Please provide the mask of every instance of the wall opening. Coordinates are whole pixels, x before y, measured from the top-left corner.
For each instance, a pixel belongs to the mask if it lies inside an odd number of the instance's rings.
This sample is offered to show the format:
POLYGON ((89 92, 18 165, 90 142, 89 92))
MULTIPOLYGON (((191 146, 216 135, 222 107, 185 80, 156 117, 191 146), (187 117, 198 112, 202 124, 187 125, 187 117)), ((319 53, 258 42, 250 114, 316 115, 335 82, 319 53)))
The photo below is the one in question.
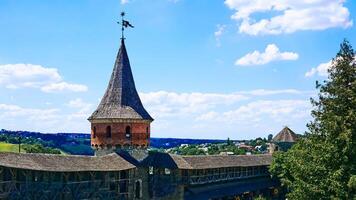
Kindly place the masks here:
POLYGON ((140 179, 138 180, 136 180, 135 185, 135 198, 140 198, 138 199, 142 198, 142 180, 140 179))
POLYGON ((106 136, 107 138, 111 138, 111 126, 107 126, 106 129, 106 136))
POLYGON ((93 138, 96 138, 96 127, 94 125, 93 130, 93 138))
POLYGON ((149 127, 146 127, 146 139, 149 139, 149 127))
POLYGON ((131 127, 129 126, 127 126, 125 130, 125 134, 126 138, 131 138, 131 127))

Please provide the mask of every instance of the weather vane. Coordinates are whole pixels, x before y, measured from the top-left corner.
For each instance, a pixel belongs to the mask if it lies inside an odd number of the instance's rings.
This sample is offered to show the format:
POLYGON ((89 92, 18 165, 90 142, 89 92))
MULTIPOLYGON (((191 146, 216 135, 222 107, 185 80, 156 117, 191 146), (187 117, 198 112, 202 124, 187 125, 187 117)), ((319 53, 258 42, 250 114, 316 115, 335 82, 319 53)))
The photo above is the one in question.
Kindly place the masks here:
POLYGON ((132 27, 130 28, 134 28, 134 26, 129 23, 129 21, 124 20, 125 12, 121 12, 121 16, 122 18, 121 22, 116 22, 119 24, 121 24, 122 37, 120 38, 124 40, 125 39, 124 36, 124 32, 125 28, 132 27))

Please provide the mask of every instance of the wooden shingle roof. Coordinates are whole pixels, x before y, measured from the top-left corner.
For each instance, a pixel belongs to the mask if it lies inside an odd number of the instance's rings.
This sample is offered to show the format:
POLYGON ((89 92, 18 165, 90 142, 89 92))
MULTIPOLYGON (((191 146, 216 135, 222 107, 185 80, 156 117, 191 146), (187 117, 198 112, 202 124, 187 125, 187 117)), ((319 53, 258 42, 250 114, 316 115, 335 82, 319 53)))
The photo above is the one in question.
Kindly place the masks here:
POLYGON ((130 64, 125 45, 123 38, 121 41, 121 46, 119 51, 115 62, 113 71, 106 91, 98 107, 89 118, 88 120, 113 119, 139 119, 148 120, 152 121, 153 119, 145 109, 143 106, 136 89, 132 73, 130 64))
POLYGON ((266 166, 271 164, 272 160, 272 155, 268 154, 254 155, 231 155, 227 156, 217 155, 207 155, 187 156, 183 156, 171 154, 161 153, 155 153, 150 155, 141 163, 145 166, 163 167, 167 168, 190 169, 211 169, 215 168, 236 167, 261 166, 266 166))
POLYGON ((271 140, 274 142, 296 142, 298 137, 296 133, 293 132, 290 128, 286 127, 285 127, 271 140))
POLYGON ((43 154, 16 153, 1 152, 0 155, 0 166, 13 168, 33 170, 43 171, 62 172, 94 171, 115 171, 126 170, 135 168, 135 166, 128 162, 124 159, 115 153, 104 156, 81 156, 65 155, 43 154))

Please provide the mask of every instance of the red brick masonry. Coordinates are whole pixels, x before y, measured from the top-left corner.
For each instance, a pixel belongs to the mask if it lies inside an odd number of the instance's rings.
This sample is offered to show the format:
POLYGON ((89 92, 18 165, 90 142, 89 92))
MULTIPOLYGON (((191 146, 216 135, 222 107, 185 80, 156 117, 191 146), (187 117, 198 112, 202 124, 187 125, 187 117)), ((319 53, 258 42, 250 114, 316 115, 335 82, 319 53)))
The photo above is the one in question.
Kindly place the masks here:
POLYGON ((150 123, 146 122, 138 122, 130 123, 128 122, 124 123, 114 123, 91 123, 91 144, 93 148, 110 148, 114 147, 119 148, 132 146, 130 147, 146 148, 149 146, 150 130, 150 123), (130 137, 126 137, 126 129, 130 129, 130 137), (111 136, 107 133, 107 129, 111 129, 111 136), (95 135, 93 134, 95 130, 95 135))

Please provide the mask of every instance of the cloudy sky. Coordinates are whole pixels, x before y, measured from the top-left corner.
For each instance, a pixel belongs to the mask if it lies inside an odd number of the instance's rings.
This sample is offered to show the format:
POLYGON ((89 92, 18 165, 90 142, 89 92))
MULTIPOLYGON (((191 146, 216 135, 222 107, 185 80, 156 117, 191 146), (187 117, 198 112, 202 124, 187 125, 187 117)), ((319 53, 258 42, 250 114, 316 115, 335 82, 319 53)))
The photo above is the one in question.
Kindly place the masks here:
POLYGON ((340 42, 346 37, 356 48, 356 35, 355 24, 356 2, 339 0, 224 0, 199 1, 195 0, 114 0, 30 0, 0 0, 0 128, 15 130, 26 130, 52 133, 61 132, 80 132, 89 133, 89 123, 86 119, 96 107, 105 90, 119 45, 120 28, 116 23, 122 10, 127 11, 127 19, 136 27, 126 32, 126 43, 136 84, 145 107, 155 119, 152 125, 152 137, 245 139, 274 134, 287 125, 300 134, 306 130, 306 123, 311 120, 309 98, 315 96, 315 81, 325 79, 330 61, 338 51, 340 42))

